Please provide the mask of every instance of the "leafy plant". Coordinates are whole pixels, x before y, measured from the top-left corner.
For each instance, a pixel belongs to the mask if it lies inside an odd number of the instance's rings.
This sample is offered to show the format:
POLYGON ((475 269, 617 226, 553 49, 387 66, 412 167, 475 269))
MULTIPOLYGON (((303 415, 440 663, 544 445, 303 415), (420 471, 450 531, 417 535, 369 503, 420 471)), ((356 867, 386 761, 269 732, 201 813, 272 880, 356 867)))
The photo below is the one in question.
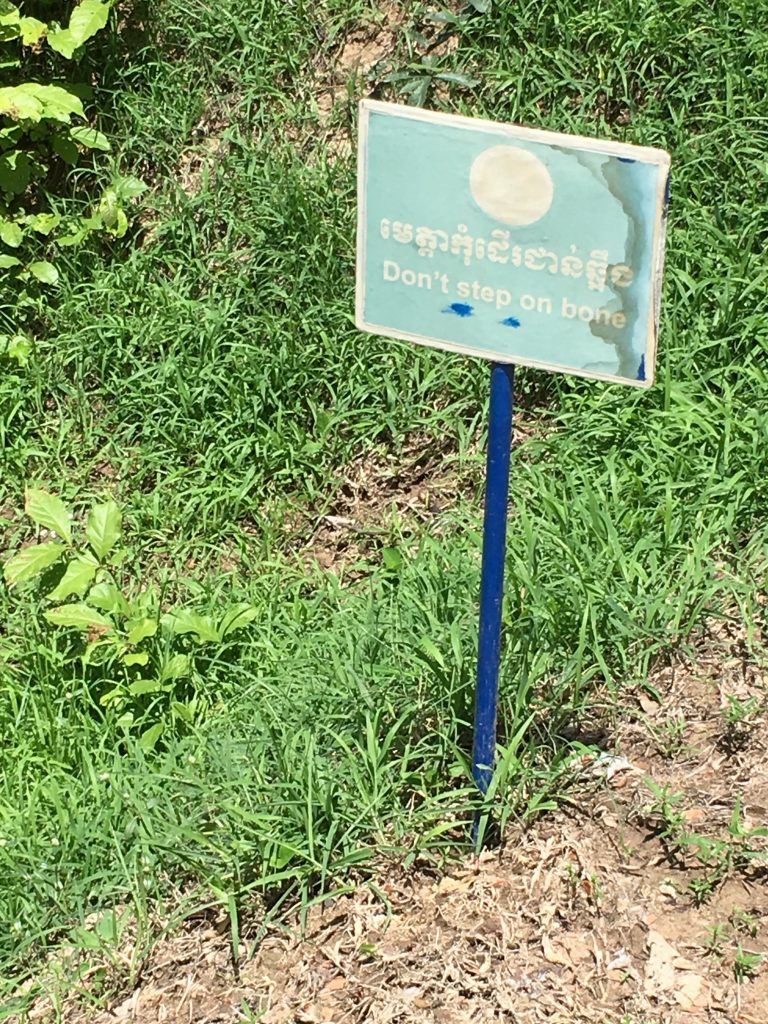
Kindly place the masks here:
POLYGON ((733 694, 726 694, 727 701, 722 713, 724 728, 719 741, 720 746, 727 754, 732 754, 742 749, 748 744, 758 716, 762 710, 761 702, 754 696, 742 699, 733 694))
MULTIPOLYGON (((112 183, 97 200, 93 209, 85 216, 56 202, 62 167, 75 167, 85 151, 111 152, 110 142, 100 130, 88 125, 82 97, 84 88, 66 84, 27 80, 0 88, 0 273, 14 289, 13 301, 3 315, 4 323, 0 332, 0 354, 26 363, 31 349, 31 325, 45 308, 45 291, 58 284, 59 272, 51 258, 54 247, 74 246, 95 230, 117 237, 124 235, 128 227, 127 202, 145 188, 137 179, 113 175, 112 183)), ((0 54, 6 67, 23 67, 45 46, 67 61, 77 60, 87 42, 107 24, 112 0, 83 0, 72 10, 67 26, 27 16, 10 0, 0 0, 0 54)))
POLYGON ((683 793, 672 791, 669 785, 660 785, 650 778, 645 778, 645 784, 655 798, 647 811, 648 815, 655 821, 659 836, 669 845, 675 847, 684 828, 685 820, 680 806, 683 799, 683 793))
POLYGON ((719 870, 714 870, 701 876, 691 879, 688 885, 687 890, 692 897, 695 904, 699 907, 706 902, 713 894, 716 890, 722 879, 722 872, 719 870))
POLYGON ((29 489, 26 495, 25 511, 29 518, 46 533, 46 539, 22 547, 4 563, 4 577, 9 588, 36 582, 42 620, 59 629, 73 631, 77 640, 67 651, 67 660, 80 662, 84 668, 97 668, 100 685, 99 705, 116 709, 123 729, 141 728, 141 744, 147 751, 155 745, 169 722, 193 725, 206 710, 206 701, 187 685, 196 672, 195 648, 189 648, 188 637, 198 646, 223 644, 231 634, 255 619, 256 611, 249 603, 236 603, 216 618, 182 606, 161 614, 158 592, 152 585, 121 585, 117 575, 126 553, 122 545, 122 515, 113 500, 91 506, 80 538, 73 531, 73 515, 59 497, 43 490, 29 489))
POLYGON ((721 958, 724 954, 724 944, 727 940, 729 935, 729 931, 728 927, 725 923, 719 922, 708 927, 705 945, 707 952, 716 957, 721 958))
POLYGON ((684 748, 687 723, 684 715, 678 714, 670 717, 658 725, 651 725, 650 729, 660 753, 666 758, 672 758, 684 748))
POLYGON ((752 938, 756 938, 759 931, 759 919, 753 914, 744 909, 736 907, 731 913, 729 920, 735 930, 747 935, 752 938))
POLYGON ((768 856, 768 851, 754 842, 768 837, 768 828, 758 827, 749 830, 743 825, 741 801, 737 798, 729 823, 726 837, 707 837, 699 834, 682 832, 679 840, 694 851, 698 860, 712 871, 718 879, 725 877, 733 870, 743 870, 756 861, 765 860, 768 856))
POLYGON ((765 860, 768 856, 768 851, 756 842, 768 837, 768 829, 761 827, 749 829, 743 825, 741 801, 737 799, 731 817, 726 836, 711 836, 689 831, 680 806, 683 794, 671 792, 668 786, 660 786, 651 779, 645 779, 646 784, 657 799, 646 811, 655 821, 657 832, 669 852, 679 857, 692 852, 704 870, 704 874, 689 881, 688 890, 698 904, 704 902, 733 871, 744 870, 756 861, 765 860))
POLYGON ((415 61, 411 61, 406 67, 389 72, 381 77, 381 81, 393 85, 397 93, 406 99, 409 104, 421 106, 426 103, 431 89, 435 83, 446 83, 469 89, 474 88, 480 84, 479 78, 462 73, 444 69, 438 59, 428 54, 415 61))
POLYGON ((743 948, 741 943, 737 943, 737 949, 734 961, 734 973, 738 981, 743 981, 755 976, 764 958, 762 954, 755 952, 751 952, 743 948))
POLYGON ((728 727, 733 728, 748 723, 761 708, 759 700, 754 696, 748 698, 743 700, 732 694, 727 694, 727 703, 723 712, 723 716, 728 727))

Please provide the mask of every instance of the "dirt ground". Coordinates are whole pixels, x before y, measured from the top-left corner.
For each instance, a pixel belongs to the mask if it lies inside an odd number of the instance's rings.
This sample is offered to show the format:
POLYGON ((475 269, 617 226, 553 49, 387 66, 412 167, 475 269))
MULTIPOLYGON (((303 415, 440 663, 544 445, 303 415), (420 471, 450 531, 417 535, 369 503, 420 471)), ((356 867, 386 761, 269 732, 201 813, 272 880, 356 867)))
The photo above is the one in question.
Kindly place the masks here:
MULTIPOLYGON (((62 1009, 64 1021, 138 1024, 261 1021, 265 1024, 533 1024, 766 1024, 768 1018, 768 869, 767 809, 766 674, 746 658, 742 632, 718 625, 693 664, 682 662, 662 670, 654 680, 661 702, 641 694, 629 697, 607 750, 576 763, 577 780, 560 812, 540 818, 528 831, 508 835, 502 849, 467 858, 443 875, 435 870, 387 868, 376 882, 312 910, 303 937, 297 923, 269 934, 234 976, 226 927, 198 924, 157 944, 141 976, 140 986, 114 1000, 108 1011, 84 1011, 82 1000, 62 1009)), ((51 1003, 42 999, 31 1011, 33 1021, 51 1018, 51 1003)))

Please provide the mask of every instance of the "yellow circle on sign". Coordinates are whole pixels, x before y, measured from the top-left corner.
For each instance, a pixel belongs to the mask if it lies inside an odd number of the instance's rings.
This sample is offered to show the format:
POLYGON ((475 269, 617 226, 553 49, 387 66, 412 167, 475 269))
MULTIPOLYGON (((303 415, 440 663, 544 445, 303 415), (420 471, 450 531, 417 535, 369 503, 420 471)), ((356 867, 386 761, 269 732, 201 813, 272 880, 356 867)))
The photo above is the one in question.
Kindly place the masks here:
POLYGON ((514 226, 524 226, 539 220, 549 209, 553 196, 553 184, 550 174, 543 162, 527 150, 507 145, 498 145, 485 150, 473 162, 470 173, 470 189, 473 198, 483 211, 498 221, 514 226))

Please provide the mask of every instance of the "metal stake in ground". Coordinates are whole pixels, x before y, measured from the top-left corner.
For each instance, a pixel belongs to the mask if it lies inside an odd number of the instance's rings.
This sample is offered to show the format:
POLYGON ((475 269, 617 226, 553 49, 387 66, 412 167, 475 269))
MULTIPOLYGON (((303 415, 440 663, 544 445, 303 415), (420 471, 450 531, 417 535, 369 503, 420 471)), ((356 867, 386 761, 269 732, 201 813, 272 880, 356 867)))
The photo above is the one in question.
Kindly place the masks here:
MULTIPOLYGON (((513 414, 514 366, 503 364, 492 365, 483 544, 477 681, 472 764, 473 778, 484 796, 492 779, 495 754, 502 609, 504 577, 507 513, 513 414)), ((478 825, 475 821, 475 840, 478 825)))

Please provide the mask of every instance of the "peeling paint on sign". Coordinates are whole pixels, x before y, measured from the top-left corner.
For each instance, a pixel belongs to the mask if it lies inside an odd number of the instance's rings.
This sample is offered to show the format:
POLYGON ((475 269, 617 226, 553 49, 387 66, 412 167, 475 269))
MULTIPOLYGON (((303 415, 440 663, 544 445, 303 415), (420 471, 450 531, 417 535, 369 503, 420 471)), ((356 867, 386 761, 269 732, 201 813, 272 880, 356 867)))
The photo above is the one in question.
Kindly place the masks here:
POLYGON ((653 380, 660 299, 670 158, 665 151, 511 126, 372 101, 360 105, 357 322, 361 330, 492 359, 648 387, 653 380))

